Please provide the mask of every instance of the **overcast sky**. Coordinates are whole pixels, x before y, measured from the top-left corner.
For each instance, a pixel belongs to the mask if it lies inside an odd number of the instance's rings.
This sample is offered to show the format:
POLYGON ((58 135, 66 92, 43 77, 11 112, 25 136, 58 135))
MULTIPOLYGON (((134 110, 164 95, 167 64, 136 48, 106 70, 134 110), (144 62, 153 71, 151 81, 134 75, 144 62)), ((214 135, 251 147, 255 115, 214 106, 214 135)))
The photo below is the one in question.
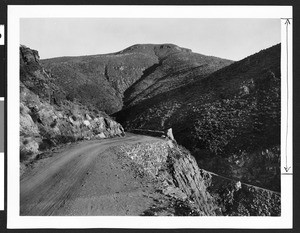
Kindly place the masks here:
POLYGON ((280 43, 280 19, 127 19, 103 19, 69 19, 46 18, 42 19, 21 19, 20 24, 20 43, 38 51, 41 59, 55 57, 100 54, 116 52, 121 50, 134 44, 153 43, 155 44, 170 43, 190 49, 194 52, 234 60, 239 60, 268 47, 280 43))

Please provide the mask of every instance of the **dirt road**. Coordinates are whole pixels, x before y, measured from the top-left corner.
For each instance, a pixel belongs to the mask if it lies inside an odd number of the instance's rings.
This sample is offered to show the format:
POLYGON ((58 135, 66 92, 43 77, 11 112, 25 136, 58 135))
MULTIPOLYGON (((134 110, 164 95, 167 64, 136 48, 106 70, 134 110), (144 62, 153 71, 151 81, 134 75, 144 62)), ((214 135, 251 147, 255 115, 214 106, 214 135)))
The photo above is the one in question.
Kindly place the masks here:
POLYGON ((20 214, 23 215, 125 215, 139 215, 154 203, 162 198, 159 193, 155 192, 155 183, 151 178, 146 176, 140 177, 130 158, 119 156, 114 152, 114 147, 123 144, 131 144, 142 142, 156 141, 162 139, 145 136, 130 134, 123 138, 115 138, 102 140, 88 141, 83 141, 68 145, 55 151, 49 156, 39 160, 21 176, 20 187, 20 214))

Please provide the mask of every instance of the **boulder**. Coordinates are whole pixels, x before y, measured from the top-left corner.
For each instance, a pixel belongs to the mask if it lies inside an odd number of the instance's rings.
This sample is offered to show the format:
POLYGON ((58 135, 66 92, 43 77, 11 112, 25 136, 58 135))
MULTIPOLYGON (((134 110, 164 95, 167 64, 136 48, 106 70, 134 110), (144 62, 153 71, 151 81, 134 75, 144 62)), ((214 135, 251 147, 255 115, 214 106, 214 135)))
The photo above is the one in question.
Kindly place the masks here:
POLYGON ((172 128, 167 129, 167 133, 166 131, 167 136, 170 140, 175 141, 172 130, 172 128))
POLYGON ((96 135, 95 137, 101 139, 106 138, 105 134, 102 132, 101 133, 96 135))

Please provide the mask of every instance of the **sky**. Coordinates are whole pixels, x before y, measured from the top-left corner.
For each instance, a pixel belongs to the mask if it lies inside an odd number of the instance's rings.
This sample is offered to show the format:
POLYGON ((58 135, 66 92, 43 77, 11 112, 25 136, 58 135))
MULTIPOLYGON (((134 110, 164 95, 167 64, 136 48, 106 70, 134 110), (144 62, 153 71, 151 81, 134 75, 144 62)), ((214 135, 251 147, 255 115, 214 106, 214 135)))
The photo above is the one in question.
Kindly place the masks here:
POLYGON ((178 19, 161 19, 153 18, 149 19, 139 18, 52 18, 36 18, 34 19, 24 18, 20 20, 20 44, 24 45, 32 49, 38 50, 41 59, 65 56, 76 56, 102 54, 117 52, 135 44, 141 44, 148 43, 155 44, 170 43, 175 44, 181 47, 188 48, 197 53, 229 59, 236 61, 279 43, 281 39, 280 33, 280 19, 178 19))

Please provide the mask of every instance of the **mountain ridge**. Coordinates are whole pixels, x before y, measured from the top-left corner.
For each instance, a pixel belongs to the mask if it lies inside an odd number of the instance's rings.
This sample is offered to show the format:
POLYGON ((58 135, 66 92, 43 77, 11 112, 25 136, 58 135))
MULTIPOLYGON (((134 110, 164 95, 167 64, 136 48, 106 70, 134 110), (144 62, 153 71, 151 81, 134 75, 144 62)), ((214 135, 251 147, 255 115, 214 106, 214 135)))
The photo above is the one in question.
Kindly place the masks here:
POLYGON ((109 54, 57 58, 41 60, 41 63, 55 76, 59 77, 57 81, 68 94, 71 99, 76 98, 84 104, 90 104, 99 109, 105 111, 110 114, 120 110, 127 105, 135 103, 157 94, 158 89, 164 92, 160 87, 164 84, 164 88, 168 90, 206 75, 213 72, 218 69, 232 63, 232 61, 194 53, 190 50, 171 44, 136 44, 118 52, 109 54), (188 69, 198 65, 198 70, 191 73, 188 69), (175 71, 180 72, 174 76, 168 76, 168 74, 175 73, 175 71), (95 96, 97 92, 99 97, 95 96))

